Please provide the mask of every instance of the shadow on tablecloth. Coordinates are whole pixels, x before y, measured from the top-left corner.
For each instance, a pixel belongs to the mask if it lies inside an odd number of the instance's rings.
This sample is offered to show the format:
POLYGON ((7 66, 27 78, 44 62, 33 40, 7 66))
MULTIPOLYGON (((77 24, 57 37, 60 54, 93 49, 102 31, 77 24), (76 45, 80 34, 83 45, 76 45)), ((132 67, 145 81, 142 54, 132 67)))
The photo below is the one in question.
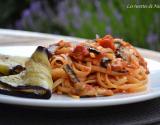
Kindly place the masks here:
POLYGON ((91 108, 87 109, 83 108, 79 109, 57 109, 49 108, 51 109, 39 108, 27 107, 8 105, 4 104, 0 104, 0 125, 86 125, 84 124, 91 125, 132 125, 155 124, 159 122, 160 122, 160 98, 151 100, 139 103, 132 104, 126 105, 115 106, 96 108, 91 108))

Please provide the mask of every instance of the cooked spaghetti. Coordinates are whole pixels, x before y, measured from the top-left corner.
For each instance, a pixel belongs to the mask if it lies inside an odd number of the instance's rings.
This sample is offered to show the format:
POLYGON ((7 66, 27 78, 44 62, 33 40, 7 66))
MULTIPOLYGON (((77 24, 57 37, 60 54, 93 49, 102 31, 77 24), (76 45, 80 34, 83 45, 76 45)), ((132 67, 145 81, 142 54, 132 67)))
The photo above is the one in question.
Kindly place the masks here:
POLYGON ((121 39, 114 38, 109 35, 107 35, 102 38, 98 38, 94 40, 89 40, 85 42, 80 43, 77 45, 73 45, 69 42, 64 42, 63 40, 54 45, 56 48, 52 53, 50 60, 50 62, 52 69, 52 76, 54 83, 54 92, 61 94, 66 94, 74 97, 93 96, 110 96, 116 93, 128 93, 142 91, 147 89, 147 76, 149 72, 147 68, 147 63, 137 50, 130 44, 126 42, 121 39))

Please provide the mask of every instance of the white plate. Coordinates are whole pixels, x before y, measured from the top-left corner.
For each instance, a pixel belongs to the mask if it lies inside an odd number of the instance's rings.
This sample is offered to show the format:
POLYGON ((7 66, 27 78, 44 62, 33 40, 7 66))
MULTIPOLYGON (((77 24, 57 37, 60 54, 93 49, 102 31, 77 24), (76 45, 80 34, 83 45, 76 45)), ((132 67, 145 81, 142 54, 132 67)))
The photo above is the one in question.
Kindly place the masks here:
MULTIPOLYGON (((160 97, 160 81, 159 77, 160 71, 160 63, 150 59, 146 59, 148 63, 149 71, 150 69, 149 80, 149 90, 142 92, 130 94, 118 94, 113 96, 105 97, 94 97, 88 98, 74 99, 70 97, 61 95, 58 95, 54 94, 51 99, 47 100, 37 99, 30 99, 18 97, 4 95, 0 94, 0 102, 3 103, 13 104, 20 105, 34 106, 39 107, 39 106, 46 107, 88 107, 107 106, 123 104, 126 104, 138 102, 147 100, 152 99, 158 97, 160 97)), ((6 46, 4 47, 0 47, 0 53, 3 54, 21 56, 29 56, 33 53, 36 48, 36 46, 6 46)))

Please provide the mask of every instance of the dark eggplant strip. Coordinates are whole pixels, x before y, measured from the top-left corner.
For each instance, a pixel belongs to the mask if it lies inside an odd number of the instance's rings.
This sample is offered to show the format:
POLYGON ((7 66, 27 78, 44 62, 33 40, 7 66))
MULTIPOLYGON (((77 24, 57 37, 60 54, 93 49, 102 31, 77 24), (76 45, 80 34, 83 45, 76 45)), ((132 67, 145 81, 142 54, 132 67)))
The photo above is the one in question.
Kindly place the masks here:
POLYGON ((1 68, 0 72, 1 76, 6 76, 20 73, 21 72, 24 70, 26 69, 22 66, 20 65, 13 66, 15 67, 4 66, 3 70, 2 68, 2 64, 1 66, 1 68))
POLYGON ((21 72, 25 70, 26 69, 22 66, 20 65, 16 65, 18 66, 14 66, 12 69, 11 68, 9 72, 11 72, 9 74, 11 75, 20 73, 21 72))
POLYGON ((102 58, 100 63, 102 67, 107 68, 108 63, 112 62, 110 61, 112 60, 106 57, 105 57, 103 58, 102 58))
POLYGON ((0 93, 2 93, 6 95, 9 95, 21 97, 30 98, 40 99, 44 98, 42 99, 47 99, 51 97, 51 94, 49 90, 47 90, 45 94, 41 95, 35 93, 31 93, 18 91, 15 90, 14 92, 12 89, 12 91, 5 89, 0 89, 0 93))
POLYGON ((0 85, 1 85, 0 89, 0 93, 2 93, 8 95, 12 95, 21 97, 36 98, 42 98, 47 99, 51 97, 51 91, 48 90, 44 88, 37 86, 33 86, 29 85, 25 86, 21 86, 21 85, 16 87, 3 82, 4 81, 0 81, 0 85), (33 90, 35 91, 32 91, 33 90), (29 92, 30 91, 32 92, 29 92))
POLYGON ((77 83, 81 81, 77 78, 77 77, 75 73, 70 65, 66 64, 64 67, 65 72, 67 73, 73 83, 77 83))
POLYGON ((121 53, 120 49, 116 49, 115 56, 116 54, 116 58, 122 58, 123 56, 122 55, 122 51, 121 53))
POLYGON ((89 52, 92 52, 98 55, 99 54, 101 53, 96 49, 92 47, 88 47, 89 52))

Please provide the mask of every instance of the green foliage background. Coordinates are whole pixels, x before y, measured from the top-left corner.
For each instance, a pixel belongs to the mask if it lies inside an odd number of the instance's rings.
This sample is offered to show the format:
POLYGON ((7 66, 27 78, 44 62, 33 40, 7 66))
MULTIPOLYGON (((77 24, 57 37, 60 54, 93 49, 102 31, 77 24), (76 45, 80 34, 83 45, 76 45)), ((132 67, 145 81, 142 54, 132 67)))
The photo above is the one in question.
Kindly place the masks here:
POLYGON ((116 37, 119 37, 124 39, 139 47, 147 48, 160 51, 160 8, 127 8, 127 6, 136 5, 151 5, 149 4, 160 6, 160 1, 158 0, 112 0, 66 0, 45 0, 47 1, 39 0, 6 0, 0 3, 0 11, 1 15, 0 22, 0 28, 9 28, 14 29, 34 31, 55 34, 69 35, 79 37, 90 38, 94 38, 96 33, 102 36, 106 34, 110 34, 116 37))

